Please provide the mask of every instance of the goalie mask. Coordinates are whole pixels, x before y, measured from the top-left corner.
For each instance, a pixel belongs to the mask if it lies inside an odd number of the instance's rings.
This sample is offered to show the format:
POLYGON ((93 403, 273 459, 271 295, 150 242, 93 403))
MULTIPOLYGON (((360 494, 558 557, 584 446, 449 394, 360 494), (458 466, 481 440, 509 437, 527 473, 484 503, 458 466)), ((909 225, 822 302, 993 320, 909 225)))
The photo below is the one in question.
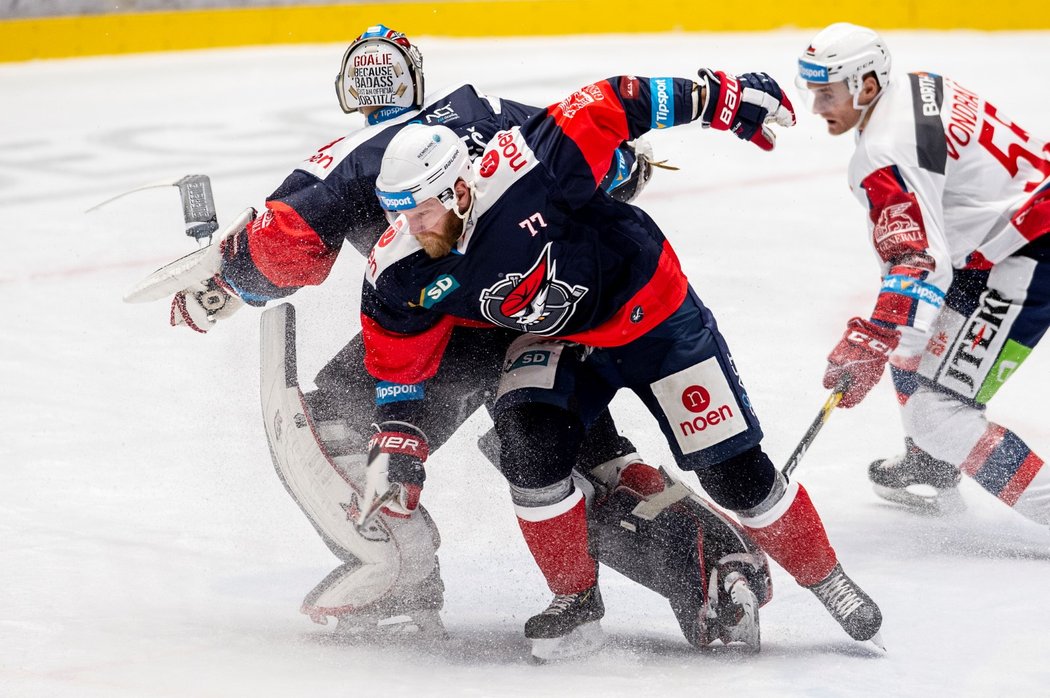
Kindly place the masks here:
POLYGON ((798 60, 798 73, 794 82, 812 110, 812 96, 807 84, 825 84, 844 81, 853 100, 854 108, 862 109, 858 102, 865 75, 874 73, 880 88, 885 88, 890 80, 891 57, 884 41, 874 30, 843 22, 830 25, 815 36, 806 50, 798 60))
POLYGON ((421 106, 424 98, 424 81, 421 52, 401 33, 391 30, 383 25, 374 25, 356 38, 345 51, 335 85, 340 105, 345 113, 352 113, 364 107, 379 107, 378 121, 421 106))
POLYGON ((409 233, 414 234, 428 230, 449 210, 463 221, 469 214, 469 210, 462 213, 458 210, 455 183, 462 178, 473 190, 473 170, 467 146, 452 130, 444 126, 427 126, 420 124, 409 124, 395 135, 386 149, 376 183, 375 192, 389 222, 394 223, 400 216, 405 215, 409 233))

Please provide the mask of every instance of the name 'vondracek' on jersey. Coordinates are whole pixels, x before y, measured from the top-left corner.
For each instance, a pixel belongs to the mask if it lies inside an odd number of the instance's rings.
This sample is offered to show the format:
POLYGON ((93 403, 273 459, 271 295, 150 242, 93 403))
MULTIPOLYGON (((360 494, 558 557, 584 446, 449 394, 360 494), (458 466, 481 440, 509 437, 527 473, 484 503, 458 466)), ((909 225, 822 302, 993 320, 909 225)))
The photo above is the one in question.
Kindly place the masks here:
POLYGON ((857 138, 857 148, 849 167, 849 184, 855 196, 868 208, 870 241, 883 267, 883 282, 873 319, 926 333, 942 305, 955 268, 989 268, 1046 231, 1046 221, 1024 215, 1036 196, 1045 196, 1050 172, 1050 145, 1032 136, 981 97, 948 78, 920 71, 890 82, 874 108, 867 124, 857 138))

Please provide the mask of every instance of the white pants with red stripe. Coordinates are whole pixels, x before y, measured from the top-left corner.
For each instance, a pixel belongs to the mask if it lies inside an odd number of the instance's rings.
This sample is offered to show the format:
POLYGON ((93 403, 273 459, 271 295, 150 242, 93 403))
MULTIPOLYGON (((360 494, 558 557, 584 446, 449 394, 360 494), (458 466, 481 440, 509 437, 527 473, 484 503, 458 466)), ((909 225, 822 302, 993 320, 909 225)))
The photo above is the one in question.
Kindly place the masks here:
POLYGON ((984 411, 961 401, 948 394, 924 387, 909 398, 902 412, 906 432, 920 448, 939 460, 946 461, 958 467, 986 490, 1026 517, 1041 524, 1050 525, 1050 470, 1017 434, 988 420, 984 411))

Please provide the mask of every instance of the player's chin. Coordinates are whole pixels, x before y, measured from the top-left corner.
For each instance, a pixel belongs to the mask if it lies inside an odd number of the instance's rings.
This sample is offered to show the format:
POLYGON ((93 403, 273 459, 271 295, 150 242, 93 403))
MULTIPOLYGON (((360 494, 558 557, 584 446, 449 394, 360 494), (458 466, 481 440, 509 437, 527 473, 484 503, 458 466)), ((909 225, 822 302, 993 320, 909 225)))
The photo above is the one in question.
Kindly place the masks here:
POLYGON ((825 119, 829 135, 841 135, 846 130, 841 122, 833 119, 825 119))
POLYGON ((417 235, 417 239, 427 255, 434 260, 448 255, 451 251, 452 243, 439 233, 428 232, 417 235))

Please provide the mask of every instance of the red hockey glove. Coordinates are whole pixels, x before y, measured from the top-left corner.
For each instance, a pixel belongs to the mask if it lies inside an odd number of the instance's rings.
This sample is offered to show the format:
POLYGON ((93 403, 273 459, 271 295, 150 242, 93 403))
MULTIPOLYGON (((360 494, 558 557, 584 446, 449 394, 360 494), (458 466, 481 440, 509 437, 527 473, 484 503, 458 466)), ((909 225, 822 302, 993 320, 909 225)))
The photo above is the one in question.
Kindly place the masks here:
POLYGON ((700 118, 703 126, 719 130, 730 130, 742 139, 750 141, 764 150, 770 151, 775 147, 776 135, 766 124, 772 120, 784 128, 795 125, 795 115, 792 104, 775 80, 765 73, 747 73, 734 77, 728 75, 721 71, 700 69, 699 76, 706 89, 706 99, 700 110, 700 118))
POLYGON ((845 408, 850 408, 860 403, 881 377, 887 360, 899 342, 901 334, 898 330, 881 327, 858 317, 854 317, 849 322, 841 340, 828 357, 828 365, 823 380, 824 388, 833 389, 844 374, 849 376, 849 386, 838 406, 845 408))
POLYGON ((378 432, 370 440, 365 482, 364 502, 356 523, 359 528, 364 528, 374 515, 379 512, 396 517, 409 517, 418 506, 421 491, 426 477, 424 466, 429 450, 426 436, 420 429, 407 422, 386 421, 374 426, 378 432))
POLYGON ((244 303, 222 279, 216 274, 211 277, 177 293, 171 302, 170 323, 173 326, 185 325, 197 332, 204 333, 208 332, 218 320, 228 317, 245 305, 244 303))

